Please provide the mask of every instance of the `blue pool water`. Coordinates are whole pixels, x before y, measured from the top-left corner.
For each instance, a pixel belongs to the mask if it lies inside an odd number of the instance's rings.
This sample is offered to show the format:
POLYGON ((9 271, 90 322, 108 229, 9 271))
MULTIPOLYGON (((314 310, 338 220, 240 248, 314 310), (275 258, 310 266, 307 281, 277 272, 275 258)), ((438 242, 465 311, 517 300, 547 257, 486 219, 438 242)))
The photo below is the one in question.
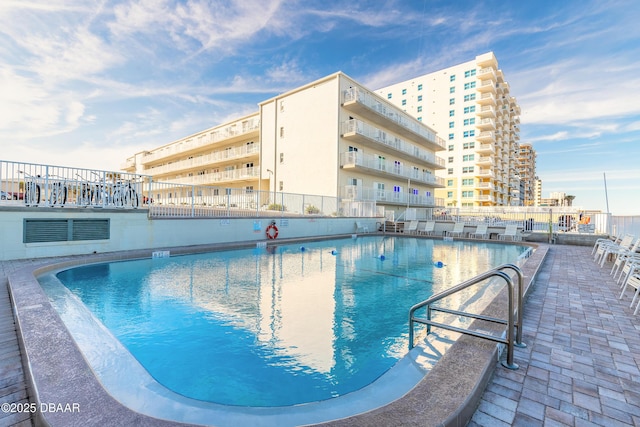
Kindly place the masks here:
POLYGON ((501 264, 515 261, 527 248, 521 246, 384 237, 378 236, 154 259, 149 259, 83 266, 59 272, 56 277, 79 298, 160 384, 186 397, 228 405, 249 406, 284 406, 324 400, 352 392, 370 384, 392 367, 408 350, 408 311, 411 306, 446 288, 501 264))

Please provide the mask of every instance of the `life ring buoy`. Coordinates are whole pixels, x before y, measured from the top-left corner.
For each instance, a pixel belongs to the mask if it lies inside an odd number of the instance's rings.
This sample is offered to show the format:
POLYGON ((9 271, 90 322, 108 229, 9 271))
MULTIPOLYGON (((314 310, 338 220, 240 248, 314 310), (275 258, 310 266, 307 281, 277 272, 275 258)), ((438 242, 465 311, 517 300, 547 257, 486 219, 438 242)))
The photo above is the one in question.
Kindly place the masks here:
POLYGON ((270 224, 266 229, 266 235, 268 238, 269 239, 276 239, 278 236, 278 229, 275 224, 270 224))

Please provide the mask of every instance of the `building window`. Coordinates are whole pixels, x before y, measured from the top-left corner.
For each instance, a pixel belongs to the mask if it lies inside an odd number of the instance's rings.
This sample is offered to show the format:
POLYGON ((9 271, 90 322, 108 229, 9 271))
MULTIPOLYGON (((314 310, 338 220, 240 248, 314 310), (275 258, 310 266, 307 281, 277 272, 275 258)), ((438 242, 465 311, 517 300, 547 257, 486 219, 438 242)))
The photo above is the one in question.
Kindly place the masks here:
POLYGON ((474 93, 472 94, 466 95, 464 96, 464 100, 465 102, 472 101, 476 99, 476 94, 474 93))
POLYGON ((422 101, 422 95, 418 95, 417 99, 419 103, 420 102, 422 101))
POLYGON ((464 84, 464 88, 465 90, 472 89, 476 87, 476 83, 477 82, 473 81, 464 84))
POLYGON ((284 136, 284 127, 280 127, 280 137, 283 138, 284 136))
POLYGON ((453 105, 455 104, 455 100, 454 98, 450 98, 449 101, 449 105, 453 105))
POLYGON ((472 186, 474 184, 473 179, 463 179, 462 181, 462 185, 465 186, 472 186))
POLYGON ((455 115, 455 110, 449 110, 449 117, 454 117, 455 115))
POLYGON ((474 154, 470 154, 468 155, 464 155, 463 157, 463 161, 473 161, 474 159, 474 154))
POLYGON ((471 77, 476 75, 476 70, 474 69, 466 71, 465 72, 465 78, 471 77))
POLYGON ((453 151, 454 149, 454 145, 448 145, 448 151, 453 151))
POLYGON ((284 102, 282 99, 280 102, 280 112, 284 112, 284 102))
POLYGON ((421 116, 416 119, 421 122, 422 121, 422 117, 421 116))
POLYGON ((466 173, 473 173, 474 171, 474 167, 472 166, 468 167, 463 167, 463 171, 461 172, 466 173))
POLYGON ((392 93, 388 93, 387 95, 387 99, 392 99, 392 93))
POLYGON ((468 143, 464 143, 463 145, 463 149, 473 149, 475 146, 475 142, 470 142, 468 143))
POLYGON ((473 196, 473 191, 462 191, 462 197, 465 198, 472 198, 473 196))
POLYGON ((452 187, 454 182, 454 180, 450 179, 451 180, 447 180, 447 185, 448 187, 452 187))
POLYGON ((407 90, 406 89, 402 89, 402 95, 406 95, 407 90))
POLYGON ((452 133, 448 134, 448 138, 449 140, 453 140, 454 139, 454 135, 455 134, 452 133))
POLYGON ((455 93, 455 87, 450 87, 449 90, 450 93, 455 93))
POLYGON ((454 159, 454 157, 448 157, 448 163, 453 163, 454 159))
POLYGON ((465 126, 470 125, 474 125, 475 123, 475 118, 471 118, 469 119, 465 119, 463 123, 464 123, 465 126))
POLYGON ((455 80, 456 78, 455 73, 454 75, 450 75, 450 82, 456 81, 455 80))
POLYGON ((279 191, 283 191, 284 190, 283 181, 279 181, 279 191))
POLYGON ((419 91, 421 91, 423 86, 422 84, 418 84, 417 89, 419 91))
POLYGON ((447 192, 447 198, 453 198, 453 193, 454 192, 451 191, 447 192))
POLYGON ((283 163, 284 161, 284 153, 280 153, 280 163, 283 163))
POLYGON ((449 127, 450 129, 455 127, 455 126, 454 122, 449 122, 449 127))
POLYGON ((470 113, 474 113, 475 111, 475 106, 469 106, 471 107, 466 107, 464 108, 464 112, 465 114, 470 113))
POLYGON ((422 106, 418 106, 417 108, 417 112, 422 112, 422 106))
POLYGON ((448 175, 452 175, 453 173, 453 168, 448 168, 447 171, 448 175))
POLYGON ((404 106, 406 105, 406 99, 403 99, 401 103, 403 107, 404 106))

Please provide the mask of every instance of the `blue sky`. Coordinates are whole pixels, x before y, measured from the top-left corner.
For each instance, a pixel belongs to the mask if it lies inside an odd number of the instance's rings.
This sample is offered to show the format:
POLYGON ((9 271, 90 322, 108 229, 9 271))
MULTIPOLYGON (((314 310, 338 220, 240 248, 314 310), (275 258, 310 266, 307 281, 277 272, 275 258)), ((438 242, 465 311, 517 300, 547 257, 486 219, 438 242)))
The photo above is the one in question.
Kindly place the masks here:
POLYGON ((372 90, 473 59, 477 55, 493 50, 521 108, 521 142, 531 142, 538 153, 537 172, 543 183, 543 198, 554 190, 577 196, 573 205, 606 211, 603 173, 606 173, 610 211, 618 215, 640 214, 640 4, 635 0, 605 1, 423 1, 383 0, 358 1, 216 0, 134 0, 112 1, 68 0, 1 0, 0 5, 0 159, 117 170, 127 157, 257 110, 259 101, 337 71, 345 72, 372 90))

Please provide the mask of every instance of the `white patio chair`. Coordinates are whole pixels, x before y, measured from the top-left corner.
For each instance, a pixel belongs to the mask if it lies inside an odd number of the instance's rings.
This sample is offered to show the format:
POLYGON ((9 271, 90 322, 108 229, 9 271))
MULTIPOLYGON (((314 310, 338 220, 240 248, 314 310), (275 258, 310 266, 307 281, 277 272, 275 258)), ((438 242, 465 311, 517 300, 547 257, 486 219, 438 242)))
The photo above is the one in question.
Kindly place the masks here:
POLYGON ((471 233, 469 233, 469 238, 478 238, 487 239, 489 235, 488 231, 488 225, 486 224, 479 224, 476 228, 475 232, 471 233))
POLYGON ((456 236, 460 237, 464 237, 464 231, 465 223, 463 222, 456 222, 452 231, 445 231, 445 235, 448 236, 454 237, 456 236))
MULTIPOLYGON (((628 277, 626 281, 619 299, 622 299, 628 287, 635 289, 633 296, 630 306, 630 309, 638 298, 638 296, 640 293, 640 274, 633 274, 628 277)), ((640 307, 640 300, 635 309, 633 315, 637 314, 638 310, 640 307)))
POLYGON ((435 226, 436 222, 434 221, 428 221, 426 222, 421 222, 418 227, 417 232, 418 234, 422 234, 430 236, 433 235, 433 234, 435 230, 435 226))
POLYGON ((408 225, 404 227, 404 233, 408 234, 412 234, 416 233, 418 225, 418 221, 410 221, 408 225))
POLYGON ((610 252, 615 251, 621 248, 624 248, 628 250, 632 243, 635 236, 628 234, 630 235, 625 235, 621 242, 618 244, 613 243, 605 244, 604 243, 599 246, 594 257, 594 261, 603 266, 606 259, 610 252))
POLYGON ((630 250, 626 251, 621 251, 615 254, 616 258, 613 265, 610 273, 613 277, 615 279, 621 268, 625 265, 630 262, 640 261, 640 253, 637 252, 638 247, 640 247, 640 237, 634 246, 630 250))
POLYGON ((600 245, 607 244, 613 244, 611 243, 619 244, 624 236, 623 237, 617 236, 609 236, 611 237, 603 238, 598 238, 594 244, 591 255, 595 255, 596 252, 600 245))
POLYGON ((365 225, 359 221, 356 221, 356 225, 355 223, 356 229, 356 233, 360 232, 364 233, 368 233, 369 231, 369 229, 367 225, 365 225))
POLYGON ((520 238, 517 233, 518 233, 517 225, 513 224, 507 224, 505 227, 505 232, 501 234, 498 234, 498 239, 501 240, 505 240, 508 236, 513 241, 518 241, 521 239, 520 238))

